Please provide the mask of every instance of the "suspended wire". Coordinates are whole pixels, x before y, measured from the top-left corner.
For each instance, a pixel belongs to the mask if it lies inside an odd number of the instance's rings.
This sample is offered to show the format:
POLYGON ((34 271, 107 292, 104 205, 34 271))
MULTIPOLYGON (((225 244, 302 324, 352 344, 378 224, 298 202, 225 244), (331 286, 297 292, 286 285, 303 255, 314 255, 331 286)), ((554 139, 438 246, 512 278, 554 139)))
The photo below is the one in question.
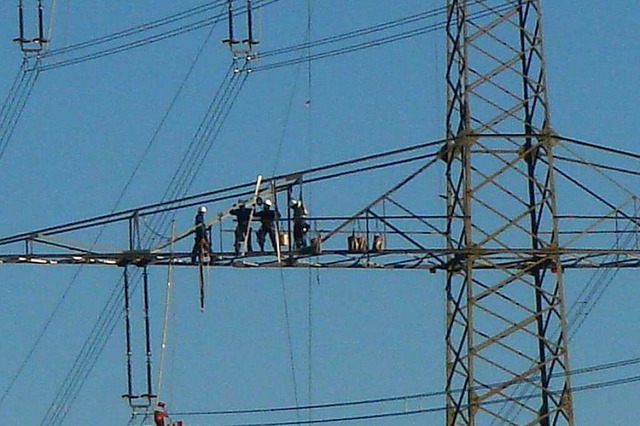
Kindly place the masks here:
MULTIPOLYGON (((591 276, 566 314, 567 322, 567 342, 573 340, 578 332, 582 327, 588 316, 593 310, 620 271, 620 269, 611 269, 607 268, 598 270, 591 276)), ((584 185, 564 172, 556 168, 556 172, 587 192, 611 208, 615 208, 612 204, 608 202, 602 197, 598 196, 584 185)), ((622 243, 623 247, 633 246, 634 233, 624 233, 635 225, 631 222, 626 222, 627 225, 622 234, 627 236, 622 243)), ((514 390, 513 395, 526 392, 535 385, 530 383, 522 382, 514 390)), ((580 143, 584 146, 597 147, 596 145, 585 143, 580 143)), ((560 334, 562 331, 559 327, 555 332, 556 336, 560 334)), ((523 408, 521 405, 516 411, 516 416, 523 408)), ((581 164, 593 165, 581 159, 581 164)), ((613 248, 619 248, 620 240, 613 248)), ((612 180, 612 179, 605 175, 607 179, 612 180)), ((513 405, 511 409, 515 409, 513 405)))
MULTIPOLYGON (((627 189, 627 187, 619 183, 603 172, 603 171, 596 167, 590 167, 594 170, 604 178, 618 188, 630 195, 635 195, 627 189)), ((579 159, 585 164, 590 166, 589 162, 582 158, 575 152, 568 147, 566 145, 564 148, 573 155, 579 159)))
MULTIPOLYGON (((173 265, 170 261, 168 268, 164 310, 160 348, 161 348, 160 358, 158 370, 158 375, 156 389, 157 399, 161 401, 165 359, 168 336, 168 330, 171 307, 174 280, 173 275, 173 265)), ((170 251, 171 255, 171 259, 173 259, 174 253, 174 245, 172 242, 170 251)), ((172 225, 172 236, 175 236, 175 221, 172 225)))
POLYGON ((123 297, 120 288, 121 280, 112 291, 89 335, 54 398, 41 422, 41 426, 52 424, 61 424, 80 392, 89 374, 92 370, 109 337, 113 332, 120 318, 121 307, 123 297))
POLYGON ((608 165, 598 162, 580 160, 572 158, 556 155, 554 153, 554 160, 558 160, 570 163, 582 165, 592 167, 598 169, 612 171, 633 176, 640 176, 640 172, 626 168, 608 165))
POLYGON ((345 33, 323 38, 312 42, 309 39, 302 43, 272 50, 259 53, 261 58, 267 58, 271 56, 280 55, 300 51, 308 51, 309 49, 350 39, 383 31, 400 26, 421 21, 425 19, 434 17, 445 14, 448 7, 444 6, 409 16, 389 21, 376 25, 363 28, 345 33))
MULTIPOLYGON (((0 246, 23 241, 35 235, 53 235, 122 221, 130 219, 131 215, 138 213, 141 217, 154 214, 195 206, 204 202, 223 201, 252 193, 255 182, 247 182, 228 187, 151 204, 67 223, 0 238, 0 246), (234 191, 244 191, 240 193, 231 193, 234 191)), ((385 158, 417 151, 436 146, 442 145, 448 139, 440 139, 374 154, 314 167, 285 174, 271 177, 267 180, 279 180, 294 175, 316 174, 385 158)), ((305 182, 317 182, 382 168, 418 161, 438 155, 437 151, 426 155, 415 155, 407 159, 391 161, 370 166, 365 166, 341 172, 323 175, 305 180, 305 182)))
MULTIPOLYGON (((260 54, 261 57, 279 56, 314 47, 327 45, 391 29, 396 27, 415 23, 428 18, 432 18, 445 13, 447 9, 442 7, 428 11, 339 35, 328 37, 315 41, 272 50, 260 54)), ((122 52, 184 34, 201 28, 209 24, 213 18, 216 22, 225 18, 225 13, 219 13, 205 19, 155 35, 74 58, 67 59, 56 63, 42 65, 40 70, 48 70, 76 64, 122 52)), ((446 20, 432 25, 373 40, 342 48, 277 63, 256 67, 255 70, 266 70, 313 60, 323 59, 410 38, 439 30, 446 27, 446 20)), ((52 51, 46 55, 51 56, 101 44, 171 23, 208 11, 211 5, 205 5, 147 24, 96 39, 52 51)), ((507 4, 492 10, 480 11, 469 14, 469 18, 480 18, 513 8, 507 4)), ((272 4, 281 0, 266 0, 255 4, 254 8, 258 9, 272 4)), ((247 7, 239 9, 236 13, 242 13, 247 7)))
MULTIPOLYGON (((123 296, 115 289, 110 298, 103 309, 103 313, 96 323, 90 335, 61 387, 61 391, 56 396, 47 414, 43 420, 43 424, 52 419, 64 419, 70 407, 77 397, 88 375, 93 368, 108 339, 111 335, 122 313, 119 307, 122 303, 123 296), (68 407, 64 410, 55 410, 60 406, 68 407)), ((197 60, 197 56, 187 74, 191 73, 197 60)), ((139 277, 134 283, 133 293, 139 283, 139 277)), ((126 186, 117 202, 118 204, 127 188, 126 186)), ((157 135, 157 131, 152 138, 152 142, 157 135)), ((203 50, 198 51, 198 57, 203 50)), ((166 113, 162 121, 166 119, 166 113)))
MULTIPOLYGON (((108 301, 103 311, 108 311, 107 315, 98 319, 92 333, 86 342, 61 388, 45 417, 42 424, 52 419, 60 421, 65 418, 70 407, 76 399, 90 372, 93 368, 108 339, 112 333, 122 313, 118 306, 122 304, 123 296, 114 291, 116 296, 108 301), (55 411, 55 407, 66 406, 68 409, 55 411)), ((223 95, 222 103, 225 108, 213 121, 213 127, 208 124, 204 130, 205 140, 210 138, 210 144, 204 148, 206 156, 219 129, 216 130, 215 125, 223 123, 237 97, 239 89, 246 79, 247 74, 245 72, 240 85, 233 85, 229 95, 223 95), (211 138, 213 132, 215 135, 211 138)), ((180 189, 185 192, 193 181, 195 175, 202 165, 202 159, 196 166, 188 184, 180 189)), ((143 237, 148 245, 154 238, 153 233, 146 229, 143 237)), ((139 277, 134 284, 133 293, 140 282, 139 277)))
MULTIPOLYGON (((408 39, 413 38, 440 30, 446 28, 447 22, 444 21, 405 31, 399 33, 370 40, 313 54, 309 54, 303 57, 288 59, 255 67, 254 71, 264 71, 298 64, 303 62, 314 61, 343 55, 408 39)), ((493 15, 497 12, 505 11, 511 9, 512 5, 508 4, 491 11, 481 11, 470 14, 470 18, 480 18, 493 15)), ((306 44, 301 44, 291 48, 285 53, 288 53, 307 48, 306 44)), ((324 42, 321 44, 329 44, 334 42, 324 42)), ((309 45, 315 47, 314 42, 309 45)), ((280 55, 274 53, 273 56, 280 55)), ((265 53, 260 56, 264 57, 265 53)))
POLYGON ((29 61, 26 57, 22 63, 1 110, 0 115, 0 160, 2 159, 21 116, 26 106, 28 100, 34 88, 37 79, 40 71, 31 69, 30 70, 29 61))
MULTIPOLYGON (((320 270, 318 269, 312 270, 312 268, 308 268, 308 303, 307 307, 308 315, 307 323, 308 331, 308 404, 309 408, 313 405, 313 339, 313 325, 314 327, 313 318, 313 285, 312 274, 315 273, 316 281, 316 285, 320 287, 320 270)), ((308 414, 308 420, 312 420, 313 409, 307 408, 308 414)))
MULTIPOLYGON (((61 387, 62 391, 57 394, 46 415, 43 420, 43 424, 52 417, 64 419, 80 391, 89 373, 93 368, 97 359, 107 342, 121 316, 119 308, 123 301, 123 297, 117 285, 104 306, 102 312, 79 354, 75 362, 61 387), (55 410, 60 406, 68 407, 65 410, 55 410)), ((116 208, 121 200, 127 188, 132 181, 141 163, 139 162, 116 202, 116 208)), ((202 50, 201 48, 178 92, 180 92, 193 69, 202 50)), ((157 129, 148 145, 148 150, 158 134, 159 130, 157 129)), ((133 293, 139 283, 139 275, 138 280, 134 282, 133 293)), ((173 98, 169 111, 173 105, 179 94, 173 98)), ((168 115, 168 111, 160 122, 163 123, 168 115)))
POLYGON ((7 119, 6 117, 10 108, 13 103, 18 91, 18 87, 21 85, 24 80, 25 76, 25 60, 23 60, 14 79, 8 94, 0 110, 0 129, 4 127, 4 124, 7 119))
POLYGON ((43 57, 47 58, 74 51, 114 41, 119 39, 151 30, 159 27, 177 22, 215 9, 226 3, 226 0, 218 0, 213 2, 209 2, 175 14, 147 23, 143 24, 127 29, 93 39, 73 44, 56 49, 49 50, 43 57))
MULTIPOLYGON (((445 411, 450 408, 447 406, 440 406, 438 407, 381 413, 355 416, 348 416, 307 421, 298 421, 247 423, 225 425, 221 426, 288 426, 306 424, 315 424, 338 423, 386 418, 392 418, 412 416, 420 414, 432 413, 445 411)), ((599 382, 594 383, 574 388, 572 392, 577 393, 585 391, 599 389, 633 383, 640 382, 640 375, 636 375, 614 380, 599 382)), ((537 392, 517 398, 520 400, 534 399, 540 397, 537 392)), ((487 406, 503 402, 506 398, 484 402, 487 406)))
MULTIPOLYGON (((24 58, 13 82, 6 99, 0 112, 0 160, 2 159, 15 129, 34 87, 39 74, 38 70, 30 69, 28 58, 24 58)), ((45 321, 43 327, 38 334, 34 342, 16 371, 11 378, 7 386, 0 397, 0 407, 2 405, 27 366, 45 334, 48 330, 70 290, 72 285, 71 284, 64 289, 60 299, 53 309, 52 313, 45 321)), ((71 283, 75 282, 80 271, 79 269, 72 278, 71 283)))
MULTIPOLYGON (((228 424, 225 426, 284 426, 288 425, 332 423, 375 419, 379 418, 398 417, 437 412, 446 410, 450 407, 444 406, 412 410, 395 411, 355 416, 350 416, 327 418, 315 420, 297 421, 269 422, 233 424, 228 424)), ((590 390, 599 389, 633 383, 640 382, 640 375, 635 375, 606 381, 596 382, 572 388, 574 394, 590 390)), ((525 400, 539 397, 539 393, 532 393, 514 398, 501 398, 485 402, 486 405, 499 404, 507 401, 520 400, 525 400)), ((203 413, 190 413, 182 412, 175 415, 185 416, 208 415, 203 413)), ((263 411, 260 413, 265 413, 269 411, 263 411)))
MULTIPOLYGON (((295 364, 295 360, 293 350, 293 345, 291 333, 291 326, 285 281, 284 272, 282 268, 280 268, 280 279, 283 302, 284 317, 287 336, 289 359, 291 370, 293 391, 294 393, 294 402, 296 407, 299 406, 298 386, 297 382, 295 364)), ((300 410, 295 410, 298 421, 300 420, 300 410)))
MULTIPOLYGON (((313 312, 313 288, 312 279, 313 269, 309 266, 308 270, 307 331, 307 396, 308 394, 307 405, 313 405, 313 312)), ((307 132, 306 136, 309 156, 307 165, 308 167, 313 157, 313 143, 311 122, 312 102, 312 64, 310 60, 307 63, 307 77, 306 81, 307 97, 306 103, 307 111, 306 117, 307 121, 307 132)), ((311 53, 310 45, 312 34, 312 20, 313 12, 311 0, 307 0, 307 26, 306 30, 305 41, 309 46, 306 51, 308 57, 311 53)), ((310 408, 307 412, 307 420, 312 421, 312 411, 310 408)), ((307 190, 306 199, 312 201, 312 195, 307 190)), ((315 268, 316 277, 319 285, 319 270, 315 268)), ((299 198, 302 202, 302 191, 299 198)))
POLYGON ((158 125, 147 143, 146 147, 139 160, 116 201, 114 205, 118 206, 122 200, 135 178, 147 156, 157 139, 169 116, 173 110, 185 87, 210 40, 216 26, 214 22, 211 28, 200 47, 178 89, 169 104, 158 125))
POLYGON ((16 371, 11 378, 7 386, 0 397, 0 408, 7 397, 31 360, 42 339, 48 330, 56 316, 83 268, 82 266, 76 270, 76 271, 70 282, 64 290, 61 296, 48 317, 29 350, 16 371))
MULTIPOLYGON (((385 403, 437 397, 446 395, 448 391, 433 391, 426 392, 377 398, 319 404, 296 407, 292 406, 233 410, 199 411, 182 411, 174 413, 179 416, 220 416, 233 415, 256 414, 262 414, 294 411, 299 409, 304 410, 320 410, 324 409, 350 407, 385 403)), ((603 371, 640 364, 640 357, 634 357, 607 363, 597 364, 590 366, 572 370, 566 374, 570 376, 584 375, 590 373, 603 371)), ((564 377, 565 373, 554 373, 551 377, 564 377)), ((502 381, 487 386, 495 387, 502 385, 502 381)), ((487 387, 478 385, 471 390, 476 390, 487 387)), ((454 393, 463 391, 461 388, 453 391, 454 393)))
MULTIPOLYGON (((94 52, 48 64, 44 64, 39 67, 41 71, 45 71, 78 64, 97 59, 128 51, 140 47, 146 46, 178 36, 183 35, 219 22, 226 19, 226 13, 221 12, 214 15, 190 24, 168 30, 164 32, 126 43, 94 52)), ((268 6, 282 0, 265 0, 255 4, 254 9, 257 9, 268 6)), ((241 13, 242 9, 237 13, 241 13)))
POLYGON ((290 118, 293 105, 294 98, 298 88, 298 82, 300 74, 300 67, 298 67, 294 76, 294 81, 290 91, 288 102, 286 107, 285 114, 281 131, 276 145, 275 154, 274 165, 272 169, 272 175, 276 174, 281 156, 282 147, 286 136, 286 133, 290 118))
POLYGON ((224 109, 210 127, 203 140, 206 142, 200 156, 197 157, 198 161, 194 169, 193 169, 190 177, 182 192, 182 195, 186 194, 187 189, 191 187, 200 171, 210 151, 218 137, 223 125, 231 111, 249 75, 247 72, 244 72, 239 80, 232 89, 232 91, 229 96, 224 102, 224 109))
MULTIPOLYGON (((2 155, 4 151, 4 149, 0 143, 0 158, 2 158, 2 155)), ((312 55, 307 55, 309 56, 305 59, 308 61, 315 60, 310 56, 312 55)), ((192 178, 190 182, 193 182, 193 178, 192 178)), ((36 75, 37 77, 37 73, 35 73, 36 75)), ((205 159, 201 160, 204 161, 204 160, 205 159)), ((28 98, 28 95, 27 96, 28 98)), ((25 101, 26 103, 26 100, 25 101)), ((4 111, 4 108, 3 109, 4 111)), ((208 153, 208 150, 207 151, 208 153)))
MULTIPOLYGON (((213 32, 214 27, 213 25, 210 31, 200 48, 178 90, 149 141, 143 154, 133 171, 115 203, 113 208, 112 213, 116 210, 136 175, 150 149, 156 140, 159 133, 184 88, 213 32)), ((49 328, 78 277, 83 267, 80 267, 64 291, 60 299, 45 323, 44 327, 38 335, 27 355, 14 375, 0 398, 0 406, 1 406, 32 357, 42 338, 49 328)), ((84 366, 91 365, 91 361, 88 357, 86 348, 92 347, 100 343, 100 333, 96 327, 91 333, 75 362, 72 369, 79 369, 84 366)), ((112 293, 104 307, 103 312, 114 312, 113 307, 109 308, 109 305, 118 306, 122 301, 116 297, 117 293, 117 287, 112 293)), ((71 388, 77 385, 74 378, 79 376, 75 373, 67 377, 67 387, 71 388)), ((23 66, 15 79, 29 72, 33 73, 38 71, 25 71, 23 66)), ((103 227, 98 234, 94 243, 96 243, 104 230, 103 227)), ((69 392, 62 393, 59 399, 63 399, 69 392)))
MULTIPOLYGON (((48 26, 48 32, 46 38, 49 41, 53 40, 52 39, 53 31, 54 19, 56 12, 57 4, 57 0, 53 0, 51 6, 51 12, 49 17, 48 26)), ((45 43, 45 49, 48 49, 49 45, 49 43, 45 43)))
POLYGON ((616 148, 614 148, 594 143, 573 138, 562 136, 554 136, 556 139, 589 148, 623 156, 635 159, 640 159, 640 154, 616 148))
MULTIPOLYGON (((218 90, 206 114, 170 182, 162 198, 164 200, 183 196, 194 181, 202 167, 204 162, 237 98, 239 93, 243 86, 248 74, 244 73, 226 73, 232 76, 223 81, 221 90, 218 90)), ((166 225, 170 211, 165 212, 154 217, 152 221, 154 227, 161 229, 166 225)))
MULTIPOLYGON (((276 49, 260 53, 260 57, 264 58, 298 51, 302 51, 333 43, 376 33, 397 27, 422 21, 428 18, 433 18, 441 15, 445 15, 447 11, 447 6, 442 6, 415 14, 388 21, 375 25, 324 38, 311 42, 309 38, 303 43, 276 49)), ((468 17, 481 17, 514 7, 512 5, 496 9, 492 12, 488 11, 471 13, 468 17)), ((471 4, 483 2, 485 0, 469 0, 467 3, 471 4)), ((309 14, 307 23, 309 34, 311 23, 309 14)), ((437 25, 444 25, 447 21, 442 21, 437 25)))
MULTIPOLYGON (((589 315, 600 301, 604 294, 620 271, 620 269, 611 269, 607 268, 606 270, 596 270, 578 296, 574 304, 568 313, 569 318, 567 322, 567 326, 569 333, 569 341, 571 341, 582 327, 589 315), (579 307, 574 309, 577 305, 579 307)), ((622 244, 623 247, 627 247, 633 244, 635 234, 627 234, 622 244)), ((626 230, 632 228, 634 224, 627 222, 626 230)))
POLYGON ((221 122, 221 118, 229 101, 232 99, 233 93, 237 85, 237 74, 232 73, 233 66, 231 63, 220 86, 217 90, 195 134, 190 143, 161 199, 165 200, 177 197, 181 193, 182 193, 191 173, 194 169, 193 164, 202 154, 207 139, 217 124, 221 122))

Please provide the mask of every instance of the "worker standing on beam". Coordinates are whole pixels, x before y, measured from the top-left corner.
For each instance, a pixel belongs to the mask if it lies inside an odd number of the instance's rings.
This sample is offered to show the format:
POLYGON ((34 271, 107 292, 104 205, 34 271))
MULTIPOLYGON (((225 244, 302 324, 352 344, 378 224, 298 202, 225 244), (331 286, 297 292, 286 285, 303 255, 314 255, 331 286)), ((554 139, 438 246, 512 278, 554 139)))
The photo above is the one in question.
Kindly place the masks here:
POLYGON ((194 245, 192 249, 191 256, 192 263, 195 263, 199 255, 209 254, 211 252, 210 245, 207 235, 206 225, 204 216, 208 209, 204 206, 200 206, 195 217, 195 224, 194 222, 195 230, 194 245))
POLYGON ((310 228, 309 224, 307 223, 305 219, 309 213, 308 212, 301 199, 299 200, 292 200, 290 203, 290 207, 293 212, 293 222, 294 220, 293 233, 296 250, 306 248, 307 244, 306 236, 310 228))
POLYGON ((264 201, 262 210, 256 213, 256 217, 260 220, 261 226, 257 232, 258 243, 262 252, 264 252, 264 245, 266 240, 266 236, 268 235, 274 250, 277 250, 276 230, 275 223, 279 218, 279 215, 277 211, 271 209, 272 201, 268 199, 264 201))
POLYGON ((240 248, 245 241, 247 242, 246 252, 252 252, 252 250, 250 220, 253 213, 253 206, 249 207, 248 208, 243 200, 239 200, 235 208, 231 209, 229 213, 236 217, 237 223, 235 230, 235 238, 234 247, 236 256, 240 253, 240 248))

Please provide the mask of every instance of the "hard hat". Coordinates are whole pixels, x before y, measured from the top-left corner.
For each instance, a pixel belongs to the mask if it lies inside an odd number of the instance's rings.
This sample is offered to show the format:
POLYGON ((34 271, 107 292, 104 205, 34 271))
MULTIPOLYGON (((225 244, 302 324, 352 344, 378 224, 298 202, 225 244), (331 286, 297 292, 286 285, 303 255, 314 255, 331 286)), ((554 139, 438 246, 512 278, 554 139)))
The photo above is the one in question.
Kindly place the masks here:
POLYGON ((296 199, 292 200, 291 199, 290 206, 292 208, 298 207, 301 203, 299 200, 294 200, 296 199))
POLYGON ((264 204, 269 207, 272 206, 272 201, 268 199, 264 201, 264 204))
POLYGON ((198 210, 199 213, 205 213, 207 212, 207 208, 204 206, 200 206, 198 210))

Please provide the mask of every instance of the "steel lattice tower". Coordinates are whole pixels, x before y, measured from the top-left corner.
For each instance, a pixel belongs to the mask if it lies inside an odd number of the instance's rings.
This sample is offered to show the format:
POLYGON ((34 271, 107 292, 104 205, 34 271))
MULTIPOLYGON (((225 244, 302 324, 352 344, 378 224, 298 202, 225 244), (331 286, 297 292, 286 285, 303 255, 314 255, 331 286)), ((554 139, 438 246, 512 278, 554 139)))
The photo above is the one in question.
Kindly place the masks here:
POLYGON ((554 141, 550 126, 542 37, 540 0, 491 2, 487 0, 448 0, 447 45, 447 136, 455 140, 443 147, 442 158, 447 162, 447 246, 452 250, 447 267, 446 382, 448 425, 528 424, 537 425, 573 424, 562 273, 559 260, 552 149, 554 141))

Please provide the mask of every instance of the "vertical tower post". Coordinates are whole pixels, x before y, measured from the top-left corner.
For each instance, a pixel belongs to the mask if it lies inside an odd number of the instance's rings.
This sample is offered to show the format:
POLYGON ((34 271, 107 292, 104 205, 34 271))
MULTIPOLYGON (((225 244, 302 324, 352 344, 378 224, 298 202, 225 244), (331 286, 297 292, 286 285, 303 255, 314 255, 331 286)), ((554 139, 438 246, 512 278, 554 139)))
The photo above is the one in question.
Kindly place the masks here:
POLYGON ((125 335, 126 353, 127 375, 127 394, 123 396, 126 397, 130 400, 134 398, 133 391, 133 380, 132 355, 131 333, 130 310, 130 294, 129 277, 128 266, 125 265, 123 269, 123 281, 124 285, 123 289, 124 293, 125 311, 124 309, 125 319, 125 335))
POLYGON ((447 425, 511 424, 516 425, 573 425, 562 270, 559 261, 558 223, 553 170, 553 134, 550 129, 542 34, 540 0, 505 1, 501 4, 484 0, 447 0, 447 136, 452 141, 442 148, 442 158, 446 163, 447 203, 447 246, 453 253, 448 260, 446 290, 446 365, 447 425))

